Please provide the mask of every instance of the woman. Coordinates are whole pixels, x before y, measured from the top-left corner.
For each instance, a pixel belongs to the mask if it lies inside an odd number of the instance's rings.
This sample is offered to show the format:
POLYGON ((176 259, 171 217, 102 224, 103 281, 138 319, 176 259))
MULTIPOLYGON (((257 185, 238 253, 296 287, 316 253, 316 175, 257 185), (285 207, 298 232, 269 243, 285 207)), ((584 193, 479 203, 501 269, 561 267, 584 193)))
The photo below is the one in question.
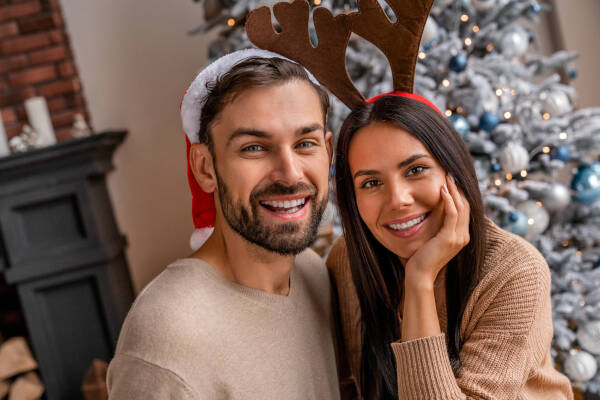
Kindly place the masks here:
POLYGON ((336 189, 345 237, 336 242, 328 258, 328 264, 337 290, 341 337, 339 370, 343 395, 347 398, 380 399, 572 399, 570 382, 553 368, 550 352, 552 329, 549 270, 542 256, 526 241, 501 229, 484 216, 484 209, 472 160, 461 138, 436 108, 420 96, 384 95, 353 110, 342 126, 336 152, 336 189))

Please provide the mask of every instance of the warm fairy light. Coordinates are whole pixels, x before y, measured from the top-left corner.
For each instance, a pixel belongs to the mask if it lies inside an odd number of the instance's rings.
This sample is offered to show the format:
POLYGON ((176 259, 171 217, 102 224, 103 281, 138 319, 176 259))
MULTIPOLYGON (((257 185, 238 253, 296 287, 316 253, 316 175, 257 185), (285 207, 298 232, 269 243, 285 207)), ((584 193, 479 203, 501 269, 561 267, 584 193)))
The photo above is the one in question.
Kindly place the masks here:
POLYGON ((491 43, 487 45, 486 48, 487 51, 490 52, 494 49, 494 44, 491 43))
POLYGON ((236 23, 235 19, 233 18, 229 18, 227 21, 227 25, 231 27, 233 27, 236 23))
POLYGON ((521 170, 520 172, 520 176, 524 178, 527 177, 527 171, 525 170, 521 170))
POLYGON ((421 51, 418 55, 419 59, 423 60, 424 59, 428 56, 427 55, 426 53, 421 51))
POLYGON ((511 92, 512 95, 515 96, 517 95, 517 91, 514 89, 512 89, 511 92))
POLYGON ((529 218, 528 220, 528 224, 530 225, 534 225, 535 221, 533 218, 529 218))
POLYGON ((580 286, 580 284, 581 284, 579 280, 575 279, 571 281, 571 285, 574 286, 580 286))
POLYGON ((577 251, 576 254, 577 255, 579 256, 583 254, 582 253, 581 251, 577 251))
POLYGON ((544 146, 542 150, 544 154, 545 153, 550 153, 551 150, 549 146, 544 146))
POLYGON ((447 88, 448 87, 450 86, 450 81, 448 79, 444 79, 442 82, 442 86, 447 88))
POLYGON ((317 6, 321 4, 321 0, 314 0, 314 5, 318 5, 317 6))
POLYGON ((469 16, 466 14, 462 14, 460 18, 462 22, 467 22, 469 20, 469 16))
POLYGON ((507 173, 506 175, 506 179, 510 181, 511 179, 512 181, 513 177, 511 173, 507 173))
POLYGON ((498 88, 495 92, 498 97, 500 97, 503 93, 502 89, 498 88))
POLYGON ((462 107, 458 106, 456 109, 457 114, 458 113, 462 113, 464 111, 462 107))
POLYGON ((584 300, 583 300, 579 302, 579 305, 582 307, 584 307, 586 303, 585 302, 584 300))
POLYGON ((537 201, 536 204, 540 207, 544 206, 542 205, 544 204, 540 201, 537 201))
POLYGON ((501 179, 497 178, 494 182, 496 186, 501 186, 502 182, 501 179))
POLYGON ((452 116, 453 112, 449 109, 447 109, 444 114, 447 116, 445 117, 449 117, 452 116))
POLYGON ((476 25, 474 26, 473 27, 473 32, 479 32, 480 28, 476 25))
POLYGON ((542 117, 543 117, 544 120, 547 120, 551 118, 551 115, 550 114, 546 112, 547 113, 544 113, 542 117))
POLYGON ((563 247, 567 247, 569 246, 569 242, 568 241, 564 241, 562 244, 563 247))
POLYGON ((473 43, 472 42, 471 38, 468 37, 464 39, 466 40, 464 41, 467 46, 469 46, 473 43))
POLYGON ((504 114, 504 118, 506 119, 510 119, 512 117, 512 113, 510 111, 506 111, 504 114))
POLYGON ((559 135, 559 139, 564 140, 565 140, 569 137, 568 136, 566 132, 561 132, 559 135))

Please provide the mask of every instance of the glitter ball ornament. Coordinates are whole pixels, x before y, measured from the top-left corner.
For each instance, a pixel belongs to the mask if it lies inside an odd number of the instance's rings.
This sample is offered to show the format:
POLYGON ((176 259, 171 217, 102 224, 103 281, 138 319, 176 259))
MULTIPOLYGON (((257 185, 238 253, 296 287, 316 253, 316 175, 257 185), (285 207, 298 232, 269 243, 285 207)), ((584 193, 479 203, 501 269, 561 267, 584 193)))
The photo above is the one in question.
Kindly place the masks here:
POLYGON ((519 57, 523 55, 527 52, 530 42, 528 33, 524 28, 518 25, 515 25, 508 30, 501 38, 499 43, 503 54, 507 56, 512 58, 519 57))
POLYGON ((569 69, 568 75, 570 79, 576 79, 578 76, 578 71, 575 69, 571 69, 570 71, 569 69))
POLYGON ((590 321, 581 326, 580 326, 577 332, 577 339, 582 348, 589 352, 593 354, 600 355, 600 321, 590 321))
POLYGON ((543 207, 552 212, 557 212, 563 210, 570 202, 571 195, 568 188, 561 184, 557 183, 553 183, 548 190, 544 195, 542 199, 543 207))
POLYGON ((550 218, 548 213, 543 207, 539 205, 534 201, 529 200, 519 204, 516 208, 520 211, 527 217, 528 229, 527 235, 534 236, 540 234, 544 232, 548 226, 550 218))
POLYGON ((500 163, 493 163, 490 168, 492 172, 500 172, 502 169, 502 167, 500 163))
POLYGON ((486 11, 494 7, 498 2, 497 0, 471 0, 471 2, 473 6, 477 11, 482 12, 486 11))
POLYGON ((574 199, 580 203, 589 204, 594 202, 600 198, 600 168, 590 165, 581 165, 572 180, 571 187, 575 192, 574 199))
POLYGON ((555 160, 557 159, 566 162, 570 161, 571 157, 571 153, 569 147, 565 146, 555 146, 557 147, 553 147, 550 153, 551 159, 555 160))
POLYGON ((564 365, 564 372, 574 381, 579 382, 583 382, 587 381, 595 376, 597 369, 597 363, 594 357, 585 351, 580 351, 569 355, 566 359, 564 365))
POLYGON ((540 94, 540 98, 542 105, 543 112, 548 113, 552 116, 559 116, 571 111, 572 107, 570 100, 568 96, 564 91, 558 90, 551 90, 549 91, 545 91, 540 94))
POLYGON ((449 119, 449 120, 455 129, 460 135, 462 137, 466 136, 470 131, 470 127, 468 122, 466 118, 458 114, 453 114, 449 119))
POLYGON ((423 32, 421 39, 421 44, 422 48, 426 50, 430 49, 439 37, 439 27, 436 21, 432 17, 428 17, 423 32))
POLYGON ((503 170, 507 172, 514 173, 527 169, 529 162, 529 155, 527 151, 524 147, 517 143, 513 142, 509 142, 501 151, 499 157, 500 164, 502 165, 503 170))
POLYGON ((482 115, 479 122, 480 126, 481 129, 486 131, 488 132, 492 132, 498 125, 500 121, 498 116, 490 111, 485 111, 482 115))
POLYGON ((527 233, 529 228, 527 216, 523 213, 519 211, 515 211, 506 215, 506 216, 503 222, 502 227, 506 230, 518 235, 523 236, 527 233))
POLYGON ((467 65, 468 60, 466 55, 461 53, 451 57, 449 64, 449 68, 454 71, 456 72, 460 72, 464 71, 467 65))

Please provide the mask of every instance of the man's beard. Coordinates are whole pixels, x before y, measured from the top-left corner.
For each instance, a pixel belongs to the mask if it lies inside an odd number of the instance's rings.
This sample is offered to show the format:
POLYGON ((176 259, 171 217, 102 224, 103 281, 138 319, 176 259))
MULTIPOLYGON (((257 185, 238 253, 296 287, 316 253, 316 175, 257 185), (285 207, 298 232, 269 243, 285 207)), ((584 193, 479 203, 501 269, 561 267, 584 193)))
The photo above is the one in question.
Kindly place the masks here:
POLYGON ((267 250, 283 255, 295 255, 306 249, 315 240, 320 222, 327 203, 327 195, 321 202, 317 204, 317 190, 315 186, 301 183, 291 186, 285 186, 278 183, 273 184, 264 189, 256 189, 252 191, 249 201, 251 210, 247 208, 240 202, 234 202, 225 183, 217 174, 217 178, 219 198, 223 214, 230 227, 246 240, 267 250), (311 206, 312 210, 307 227, 303 230, 300 222, 286 222, 270 225, 264 223, 259 216, 259 199, 266 196, 291 195, 300 193, 308 194, 311 202, 303 207, 311 206))

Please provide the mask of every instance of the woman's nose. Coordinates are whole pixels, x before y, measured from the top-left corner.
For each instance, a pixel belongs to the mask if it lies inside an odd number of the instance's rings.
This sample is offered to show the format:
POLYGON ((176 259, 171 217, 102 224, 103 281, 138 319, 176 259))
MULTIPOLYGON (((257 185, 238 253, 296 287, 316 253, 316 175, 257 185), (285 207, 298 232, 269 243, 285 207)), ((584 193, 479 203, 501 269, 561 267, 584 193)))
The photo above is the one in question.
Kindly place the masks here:
POLYGON ((389 203, 391 207, 395 209, 399 209, 404 208, 413 204, 414 202, 413 192, 411 186, 401 183, 395 182, 388 185, 389 195, 389 203))

